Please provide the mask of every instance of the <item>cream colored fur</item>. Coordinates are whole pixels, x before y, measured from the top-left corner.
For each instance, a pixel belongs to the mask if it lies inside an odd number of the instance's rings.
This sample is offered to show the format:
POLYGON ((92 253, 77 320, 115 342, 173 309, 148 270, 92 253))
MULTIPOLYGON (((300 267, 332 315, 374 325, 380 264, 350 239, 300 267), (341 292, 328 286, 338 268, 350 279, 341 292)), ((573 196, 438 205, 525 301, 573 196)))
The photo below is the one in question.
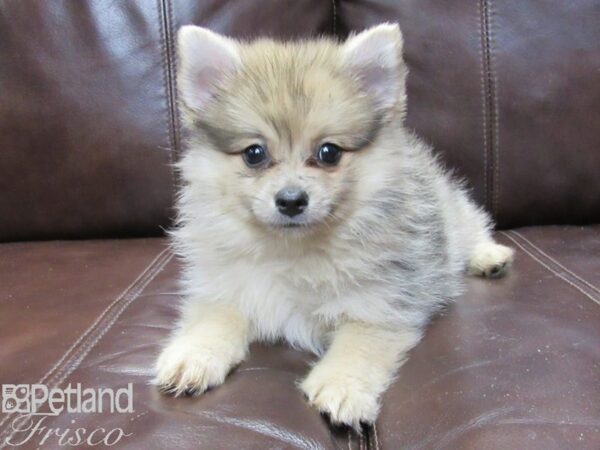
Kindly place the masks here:
POLYGON ((169 345, 164 349, 157 363, 157 379, 176 396, 183 394, 189 389, 199 392, 204 392, 207 388, 221 384, 232 367, 242 361, 246 354, 248 346, 248 323, 244 316, 235 308, 228 305, 189 305, 182 317, 182 321, 178 330, 171 338, 169 345))
POLYGON ((378 399, 388 386, 392 379, 390 375, 394 373, 406 357, 407 350, 413 347, 420 340, 420 335, 416 330, 409 328, 402 328, 391 330, 361 322, 348 321, 339 326, 335 333, 330 347, 325 355, 301 384, 301 388, 306 394, 310 403, 314 405, 318 410, 328 414, 334 423, 343 423, 359 428, 361 421, 370 423, 374 421, 379 411, 378 399))
POLYGON ((265 39, 244 44, 197 27, 183 27, 179 35, 181 109, 191 138, 179 166, 184 183, 178 200, 179 222, 173 233, 174 246, 185 262, 181 321, 157 363, 156 384, 177 395, 192 391, 197 394, 223 382, 227 372, 244 358, 249 342, 285 339, 291 346, 323 356, 300 385, 310 402, 334 422, 356 426, 376 419, 381 395, 420 336, 430 317, 460 292, 464 271, 486 276, 502 275, 512 260, 513 251, 492 241, 490 217, 470 201, 464 189, 439 165, 430 148, 404 128, 406 66, 402 60, 402 38, 398 26, 384 24, 366 31, 341 44, 326 39, 284 44, 265 39), (290 184, 305 190, 311 199, 305 212, 294 220, 282 216, 274 205, 274 193, 290 184), (325 168, 314 165, 315 149, 327 141, 345 149, 338 166, 325 168), (273 163, 262 169, 248 168, 239 153, 252 144, 263 145, 273 163))

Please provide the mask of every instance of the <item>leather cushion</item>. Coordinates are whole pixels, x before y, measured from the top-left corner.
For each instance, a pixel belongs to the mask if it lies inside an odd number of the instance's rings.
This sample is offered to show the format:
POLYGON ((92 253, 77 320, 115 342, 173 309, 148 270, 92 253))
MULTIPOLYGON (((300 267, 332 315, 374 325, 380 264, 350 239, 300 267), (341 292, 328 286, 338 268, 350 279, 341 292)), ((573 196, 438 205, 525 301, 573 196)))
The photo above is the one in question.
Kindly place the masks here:
MULTIPOLYGON (((0 254, 1 275, 0 308, 2 349, 0 383, 34 382, 42 378, 61 386, 80 382, 85 387, 123 387, 133 382, 135 414, 63 414, 48 419, 45 426, 67 428, 72 421, 88 429, 121 427, 132 435, 126 443, 137 448, 325 448, 434 448, 526 448, 530 449, 597 448, 600 444, 596 399, 600 397, 600 331, 599 226, 589 227, 538 227, 502 233, 499 239, 517 250, 514 270, 503 280, 469 279, 467 292, 434 321, 385 396, 378 424, 359 436, 344 429, 333 429, 307 404, 294 383, 308 371, 312 356, 282 346, 253 345, 248 359, 230 375, 225 384, 198 398, 174 399, 161 395, 148 383, 158 351, 174 325, 177 313, 176 279, 180 268, 160 240, 142 240, 2 245, 0 254), (35 284, 19 274, 26 270, 34 276, 35 284), (60 304, 67 295, 72 299, 60 304)), ((0 427, 0 438, 4 439, 9 422, 7 418, 0 427)))

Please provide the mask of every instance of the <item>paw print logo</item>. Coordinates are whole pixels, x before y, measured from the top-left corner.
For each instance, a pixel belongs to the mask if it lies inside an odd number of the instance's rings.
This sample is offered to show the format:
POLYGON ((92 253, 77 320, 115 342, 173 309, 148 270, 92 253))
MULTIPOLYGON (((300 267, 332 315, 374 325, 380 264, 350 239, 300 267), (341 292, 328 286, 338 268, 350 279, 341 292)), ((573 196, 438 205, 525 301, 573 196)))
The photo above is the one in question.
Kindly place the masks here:
POLYGON ((31 410, 30 400, 29 396, 30 390, 28 385, 2 385, 2 413, 29 413, 31 410))

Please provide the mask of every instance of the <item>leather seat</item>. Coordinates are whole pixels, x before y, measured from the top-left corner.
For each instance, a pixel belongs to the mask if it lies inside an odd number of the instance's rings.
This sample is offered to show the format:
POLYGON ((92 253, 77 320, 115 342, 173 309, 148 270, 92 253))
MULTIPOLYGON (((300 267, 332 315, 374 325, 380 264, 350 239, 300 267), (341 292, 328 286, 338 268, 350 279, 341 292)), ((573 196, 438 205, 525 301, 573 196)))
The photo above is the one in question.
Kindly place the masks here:
MULTIPOLYGON (((42 419, 49 430, 121 428, 126 435, 115 448, 299 449, 595 449, 600 448, 600 230, 600 140, 600 64, 598 6, 595 0, 560 1, 454 2, 450 8, 445 0, 393 1, 253 1, 241 2, 166 0, 143 2, 5 0, 0 7, 0 242, 0 384, 38 384, 64 388, 68 384, 118 389, 133 383, 133 413, 64 413, 42 419), (386 394, 378 421, 360 433, 333 427, 307 404, 296 385, 315 357, 280 345, 253 344, 248 359, 235 369, 225 384, 197 398, 174 399, 160 394, 149 382, 159 349, 173 327, 177 313, 179 263, 170 250, 162 229, 171 226, 173 190, 177 180, 169 165, 179 157, 185 137, 177 114, 175 36, 177 26, 193 22, 242 38, 265 35, 287 38, 324 34, 340 37, 381 21, 399 21, 405 35, 405 58, 410 69, 408 124, 436 146, 445 162, 466 179, 476 199, 492 212, 500 227, 497 240, 516 249, 514 269, 503 280, 468 279, 465 294, 436 318, 386 394)), ((0 449, 25 437, 14 430, 17 413, 0 415, 0 449)), ((41 434, 16 448, 62 448, 55 433, 40 446, 41 434)))
MULTIPOLYGON (((225 384, 198 398, 173 399, 159 394, 150 384, 153 363, 176 318, 178 264, 162 239, 150 239, 4 244, 0 253, 2 371, 0 381, 64 386, 70 383, 119 389, 132 382, 135 414, 62 414, 45 421, 47 427, 66 429, 74 424, 87 429, 120 427, 133 435, 122 442, 141 448, 367 448, 596 448, 600 440, 597 410, 600 393, 600 263, 600 227, 527 227, 499 233, 498 240, 517 249, 514 269, 507 278, 492 281, 470 278, 465 294, 436 318, 385 396, 379 421, 361 436, 344 429, 333 429, 305 401, 295 384, 307 371, 312 357, 283 346, 252 345, 249 358, 232 373, 225 384)), ((7 438, 13 416, 4 416, 1 437, 7 438)), ((23 436, 15 432, 12 443, 23 436)))

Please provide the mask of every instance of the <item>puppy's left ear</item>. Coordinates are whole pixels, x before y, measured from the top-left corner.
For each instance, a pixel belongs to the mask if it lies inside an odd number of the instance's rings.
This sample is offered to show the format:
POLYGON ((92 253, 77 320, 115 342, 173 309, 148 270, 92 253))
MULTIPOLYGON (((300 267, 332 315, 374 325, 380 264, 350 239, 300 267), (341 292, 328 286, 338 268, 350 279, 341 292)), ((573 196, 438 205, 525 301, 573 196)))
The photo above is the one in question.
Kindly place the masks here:
POLYGON ((403 38, 398 25, 385 23, 368 29, 348 39, 342 46, 343 59, 345 68, 358 80, 363 90, 374 100, 376 107, 385 110, 391 109, 400 103, 405 103, 405 88, 407 69, 402 57, 403 38))
POLYGON ((202 110, 213 97, 221 84, 240 67, 240 57, 237 43, 233 40, 198 26, 183 26, 178 32, 178 48, 180 63, 178 78, 179 92, 185 104, 192 109, 202 110))

